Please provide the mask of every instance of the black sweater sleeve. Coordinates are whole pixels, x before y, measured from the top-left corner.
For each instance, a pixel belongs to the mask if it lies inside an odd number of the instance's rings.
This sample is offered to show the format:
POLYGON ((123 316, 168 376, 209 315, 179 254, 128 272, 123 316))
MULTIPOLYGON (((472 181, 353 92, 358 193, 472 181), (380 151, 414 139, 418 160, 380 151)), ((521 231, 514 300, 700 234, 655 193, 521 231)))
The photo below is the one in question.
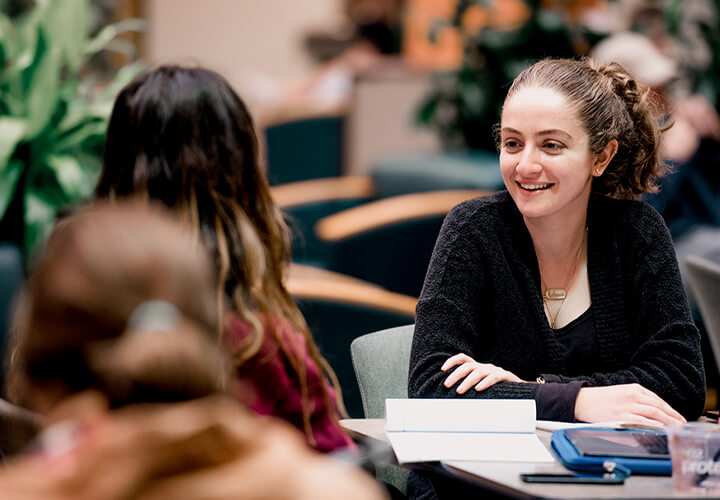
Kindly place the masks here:
POLYGON ((579 377, 543 374, 548 382, 566 382, 583 381, 588 386, 602 386, 633 383, 637 383, 654 392, 689 420, 697 419, 703 410, 705 395, 705 380, 700 345, 699 333, 692 320, 680 278, 677 262, 669 234, 662 220, 655 210, 645 205, 630 229, 634 234, 619 235, 620 245, 624 240, 631 242, 623 253, 628 256, 623 274, 628 277, 624 284, 624 293, 627 306, 627 321, 630 326, 631 337, 627 340, 626 347, 632 354, 628 366, 622 369, 579 377))
MULTIPOLYGON (((505 211, 495 220, 489 219, 481 204, 470 202, 460 205, 449 214, 439 236, 416 312, 416 327, 412 346, 408 390, 410 397, 536 398, 539 412, 552 407, 564 414, 572 397, 563 397, 560 406, 549 401, 559 395, 575 395, 580 386, 601 386, 638 383, 653 391, 690 420, 698 417, 703 409, 705 384, 698 332, 691 320, 669 234, 658 213, 643 203, 611 200, 603 203, 590 233, 595 239, 591 287, 600 347, 598 353, 601 368, 596 372, 573 378, 563 374, 562 363, 546 325, 533 270, 522 265, 535 257, 531 242, 508 232, 523 223, 508 218, 505 211), (499 383, 482 392, 471 390, 462 395, 442 384, 448 374, 439 370, 446 359, 461 352, 481 362, 494 363, 528 381, 542 374, 546 381, 569 386, 559 391, 540 389, 536 383, 499 383)), ((539 418, 550 418, 539 413, 539 418)))
POLYGON ((491 311, 486 309, 489 284, 486 278, 486 264, 479 249, 484 243, 467 237, 468 212, 467 205, 460 205, 448 215, 439 235, 416 311, 416 324, 411 353, 408 393, 410 397, 446 398, 453 397, 480 398, 533 398, 537 383, 499 383, 482 392, 470 390, 463 395, 456 394, 455 388, 447 388, 442 384, 449 373, 441 372, 440 367, 450 357, 459 353, 464 353, 482 362, 483 335, 490 333, 477 330, 483 325, 476 318, 490 315, 491 311))

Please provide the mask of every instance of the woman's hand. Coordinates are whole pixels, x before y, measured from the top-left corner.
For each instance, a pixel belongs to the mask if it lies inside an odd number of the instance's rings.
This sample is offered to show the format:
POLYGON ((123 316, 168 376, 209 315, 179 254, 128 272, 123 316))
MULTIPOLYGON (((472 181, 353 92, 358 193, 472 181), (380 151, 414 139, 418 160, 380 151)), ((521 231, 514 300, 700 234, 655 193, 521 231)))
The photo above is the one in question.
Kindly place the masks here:
POLYGON ((455 366, 459 366, 444 381, 445 387, 450 388, 462 379, 464 379, 455 391, 459 394, 463 394, 472 387, 477 391, 481 391, 486 389, 499 382, 505 381, 514 382, 524 382, 511 372, 501 368, 492 364, 479 363, 466 354, 460 353, 447 359, 441 368, 444 373, 455 366))
POLYGON ((585 387, 579 390, 575 406, 575 418, 580 421, 587 422, 619 421, 642 424, 655 425, 678 424, 686 423, 686 419, 662 399, 653 392, 636 383, 630 384, 599 387, 585 387))

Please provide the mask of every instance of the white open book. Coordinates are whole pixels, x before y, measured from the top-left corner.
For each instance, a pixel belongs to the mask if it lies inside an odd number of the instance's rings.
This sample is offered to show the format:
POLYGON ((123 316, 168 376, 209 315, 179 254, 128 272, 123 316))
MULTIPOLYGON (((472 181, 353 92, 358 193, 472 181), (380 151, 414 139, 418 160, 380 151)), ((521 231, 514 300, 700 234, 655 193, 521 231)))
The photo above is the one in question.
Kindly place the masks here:
POLYGON ((554 462, 553 457, 535 434, 536 414, 535 400, 406 399, 386 399, 385 430, 399 463, 448 460, 466 460, 506 462, 554 462))

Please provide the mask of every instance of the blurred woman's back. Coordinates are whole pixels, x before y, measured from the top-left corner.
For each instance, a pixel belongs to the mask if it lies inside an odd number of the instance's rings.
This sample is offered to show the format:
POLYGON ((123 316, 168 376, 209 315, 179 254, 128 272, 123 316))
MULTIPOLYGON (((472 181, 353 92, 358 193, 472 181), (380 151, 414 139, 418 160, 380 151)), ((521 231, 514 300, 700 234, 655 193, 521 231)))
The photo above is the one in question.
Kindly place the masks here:
POLYGON ((3 498, 93 499, 138 498, 334 498, 355 494, 375 498, 380 494, 373 482, 356 471, 310 452, 294 429, 272 419, 259 419, 223 394, 229 365, 215 339, 217 316, 213 295, 215 275, 204 247, 193 237, 192 230, 161 209, 138 202, 94 205, 60 222, 54 230, 20 300, 15 320, 9 391, 14 400, 45 416, 45 427, 34 443, 30 457, 14 461, 0 475, 3 498), (340 478, 329 483, 318 480, 328 474, 340 478))
POLYGON ((273 202, 265 175, 260 166, 257 139, 252 119, 242 100, 219 74, 204 69, 162 66, 136 78, 118 94, 109 124, 103 170, 96 191, 96 197, 114 199, 139 195, 161 202, 192 224, 197 236, 211 250, 217 278, 215 297, 218 314, 224 314, 220 335, 233 360, 234 369, 230 384, 233 394, 257 413, 282 417, 304 432, 310 445, 321 451, 329 451, 352 444, 339 425, 339 415, 343 408, 336 377, 320 353, 300 312, 283 284, 283 274, 290 257, 289 234, 279 209, 273 202))

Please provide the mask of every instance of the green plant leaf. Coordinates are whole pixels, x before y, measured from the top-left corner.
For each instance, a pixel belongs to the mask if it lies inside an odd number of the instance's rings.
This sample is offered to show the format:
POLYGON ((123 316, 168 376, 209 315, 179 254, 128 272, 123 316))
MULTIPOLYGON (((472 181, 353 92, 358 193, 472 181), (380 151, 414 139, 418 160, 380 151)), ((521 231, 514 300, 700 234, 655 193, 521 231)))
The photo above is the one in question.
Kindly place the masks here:
POLYGON ((89 0, 55 0, 50 2, 43 14, 41 24, 49 39, 60 53, 69 70, 73 74, 81 69, 85 63, 87 58, 83 49, 87 42, 91 24, 90 15, 91 9, 89 0))
POLYGON ((56 127, 59 135, 67 131, 82 125, 85 121, 95 116, 90 111, 90 103, 76 98, 69 101, 67 106, 65 115, 56 127))
MULTIPOLYGON (((4 13, 0 12, 0 67, 6 68, 7 62, 13 58, 18 49, 17 34, 11 21, 4 13)), ((3 74, 3 80, 5 79, 3 74)))
POLYGON ((136 60, 138 55, 137 52, 137 48, 134 43, 128 40, 121 38, 115 38, 108 43, 105 47, 104 51, 112 52, 123 55, 127 60, 136 60))
POLYGON ((107 128, 107 120, 100 118, 93 118, 86 115, 85 120, 74 127, 62 132, 57 138, 53 150, 57 153, 71 153, 77 148, 81 147, 85 141, 93 137, 104 138, 107 128))
POLYGON ((23 248, 26 258, 32 258, 44 242, 52 227, 59 206, 56 200, 44 196, 44 193, 29 189, 27 189, 24 199, 24 222, 25 226, 23 248))
POLYGON ((0 117, 0 173, 5 169, 11 156, 14 152, 19 142, 23 139, 26 129, 26 124, 24 120, 8 117, 0 117))
POLYGON ((24 168, 23 162, 16 159, 10 161, 0 173, 0 219, 3 218, 8 207, 14 196, 18 181, 24 168))
POLYGON ((437 107, 438 101, 434 99, 429 99, 423 103, 423 104, 418 110, 416 114, 416 123, 419 124, 429 125, 430 124, 435 113, 437 107))
POLYGON ((130 31, 145 31, 147 24, 145 20, 133 18, 125 20, 109 25, 104 28, 92 39, 86 42, 83 47, 83 53, 88 56, 93 55, 105 49, 110 42, 120 34, 130 31))
MULTIPOLYGON (((111 82, 105 86, 94 106, 98 109, 106 102, 111 102, 110 111, 112 108, 112 104, 120 90, 126 86, 132 79, 146 69, 145 63, 138 61, 133 63, 123 66, 117 73, 111 82)), ((109 116, 108 112, 105 116, 109 116)))
POLYGON ((20 117, 25 116, 25 104, 24 99, 22 95, 16 95, 9 91, 2 93, 1 97, 3 106, 7 111, 7 116, 20 117))
POLYGON ((14 72, 21 72, 27 69, 33 62, 37 49, 39 28, 48 5, 48 0, 37 0, 34 8, 20 18, 17 23, 17 33, 18 43, 22 48, 15 58, 11 71, 14 72))
POLYGON ((56 109, 60 74, 61 59, 59 49, 50 45, 42 28, 39 33, 36 57, 32 65, 26 69, 23 78, 25 82, 27 101, 27 119, 28 123, 27 138, 33 137, 41 131, 48 123, 56 109))
POLYGON ((76 157, 68 155, 50 155, 45 160, 46 166, 52 171, 65 199, 74 202, 79 200, 89 195, 94 186, 94 177, 80 163, 76 157))
POLYGON ((117 49, 129 54, 134 52, 125 41, 113 44, 116 36, 125 31, 145 29, 144 20, 123 21, 89 40, 90 0, 34 0, 34 6, 24 15, 10 19, 0 14, 0 152, 0 217, 14 199, 21 199, 24 228, 23 246, 26 258, 31 257, 52 226, 57 210, 87 196, 93 189, 100 171, 102 149, 108 119, 116 93, 144 68, 137 63, 124 68, 103 87, 106 78, 86 64, 90 56, 101 50, 117 49), (21 182, 22 193, 17 192, 21 182))

